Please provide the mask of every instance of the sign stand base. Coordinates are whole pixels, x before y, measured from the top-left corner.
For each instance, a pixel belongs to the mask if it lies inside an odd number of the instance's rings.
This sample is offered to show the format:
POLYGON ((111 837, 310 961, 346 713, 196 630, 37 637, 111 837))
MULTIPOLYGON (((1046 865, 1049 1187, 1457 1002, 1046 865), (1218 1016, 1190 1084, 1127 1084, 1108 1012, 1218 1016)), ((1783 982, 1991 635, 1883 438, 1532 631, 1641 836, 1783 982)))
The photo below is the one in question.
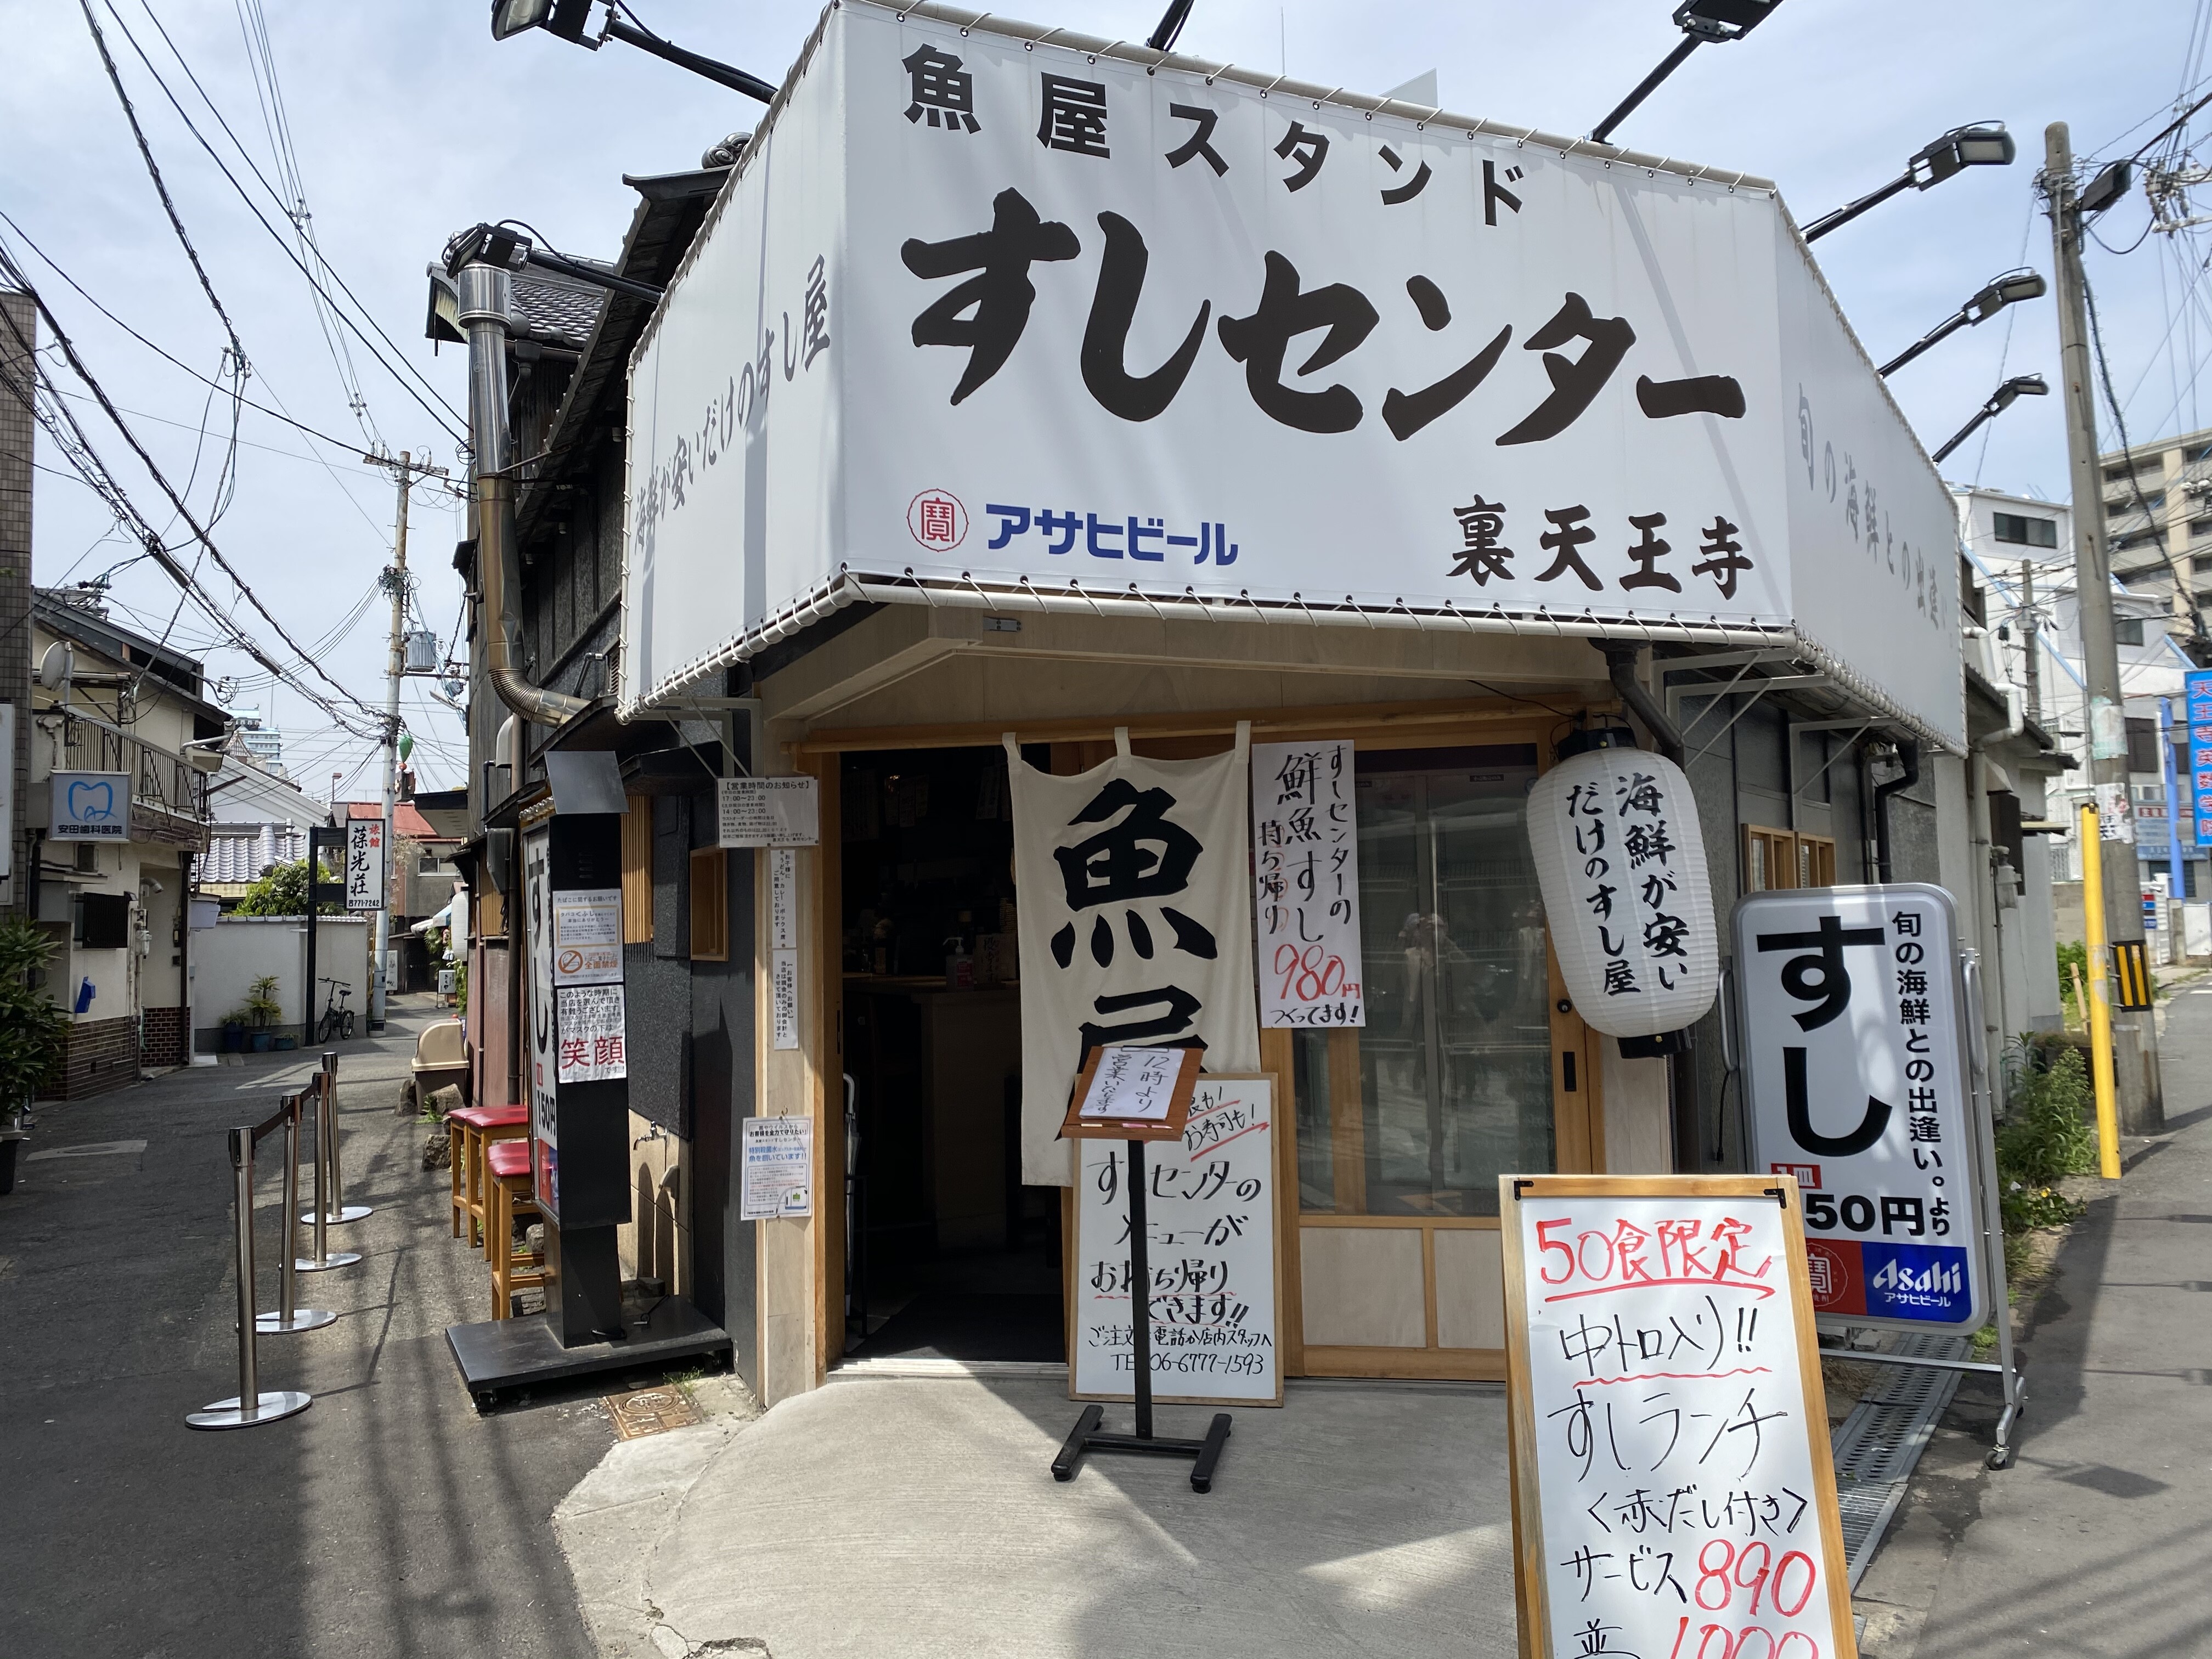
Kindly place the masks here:
POLYGON ((1194 1458, 1189 1482, 1194 1492, 1207 1493, 1232 1427, 1230 1413, 1215 1413, 1204 1437, 1197 1439, 1157 1437, 1153 1434, 1152 1375, 1150 1363, 1149 1272, 1147 1253, 1143 1141, 1130 1140, 1127 1183, 1130 1200, 1130 1255, 1134 1385, 1134 1434, 1103 1431, 1103 1408, 1097 1403, 1086 1405, 1051 1465, 1055 1481, 1071 1481, 1085 1452, 1114 1452, 1194 1458))

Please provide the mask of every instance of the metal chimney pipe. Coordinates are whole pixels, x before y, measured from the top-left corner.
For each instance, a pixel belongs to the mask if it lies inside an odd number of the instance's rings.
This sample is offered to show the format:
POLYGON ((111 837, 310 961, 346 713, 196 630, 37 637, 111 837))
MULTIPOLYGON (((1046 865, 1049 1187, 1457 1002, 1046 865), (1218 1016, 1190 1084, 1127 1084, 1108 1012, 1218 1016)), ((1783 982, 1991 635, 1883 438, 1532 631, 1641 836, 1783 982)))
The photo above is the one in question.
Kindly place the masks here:
MULTIPOLYGON (((519 671, 520 627, 514 521, 514 482, 506 471, 510 465, 506 350, 512 283, 508 271, 479 261, 465 265, 459 274, 459 321, 468 335, 470 359, 469 396, 472 459, 471 486, 477 517, 478 593, 489 678, 500 700, 522 718, 546 726, 559 726, 589 708, 588 701, 533 685, 519 671)), ((519 789, 522 781, 518 770, 509 786, 519 789)))

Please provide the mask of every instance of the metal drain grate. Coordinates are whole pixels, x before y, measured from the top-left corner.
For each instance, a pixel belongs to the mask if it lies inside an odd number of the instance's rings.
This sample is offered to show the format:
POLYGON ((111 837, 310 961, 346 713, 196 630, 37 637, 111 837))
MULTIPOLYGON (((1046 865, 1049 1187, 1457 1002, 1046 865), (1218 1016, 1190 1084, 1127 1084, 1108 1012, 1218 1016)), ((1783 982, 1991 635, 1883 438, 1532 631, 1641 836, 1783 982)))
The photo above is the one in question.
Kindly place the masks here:
MULTIPOLYGON (((1832 1442, 1842 1531, 1852 1586, 1857 1583, 1904 1496, 1909 1478, 1933 1433, 1935 1425, 1955 1393, 1961 1375, 1955 1371, 1884 1367, 1881 1379, 1836 1430, 1832 1442)), ((1966 1339, 1932 1334, 1905 1334, 1890 1349, 1901 1358, 1966 1358, 1970 1346, 1966 1339)), ((1832 1351, 1834 1357, 1848 1362, 1850 1353, 1832 1351)))

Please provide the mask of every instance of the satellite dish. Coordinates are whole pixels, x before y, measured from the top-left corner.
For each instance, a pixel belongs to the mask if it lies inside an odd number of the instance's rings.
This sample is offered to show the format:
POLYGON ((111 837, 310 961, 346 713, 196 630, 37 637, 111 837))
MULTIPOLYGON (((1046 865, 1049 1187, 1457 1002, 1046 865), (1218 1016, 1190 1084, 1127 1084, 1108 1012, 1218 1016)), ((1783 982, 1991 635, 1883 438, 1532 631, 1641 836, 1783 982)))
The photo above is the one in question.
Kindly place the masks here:
POLYGON ((42 656, 35 676, 40 688, 52 691, 60 691, 68 686, 73 670, 73 651, 66 642, 56 641, 49 646, 42 656))

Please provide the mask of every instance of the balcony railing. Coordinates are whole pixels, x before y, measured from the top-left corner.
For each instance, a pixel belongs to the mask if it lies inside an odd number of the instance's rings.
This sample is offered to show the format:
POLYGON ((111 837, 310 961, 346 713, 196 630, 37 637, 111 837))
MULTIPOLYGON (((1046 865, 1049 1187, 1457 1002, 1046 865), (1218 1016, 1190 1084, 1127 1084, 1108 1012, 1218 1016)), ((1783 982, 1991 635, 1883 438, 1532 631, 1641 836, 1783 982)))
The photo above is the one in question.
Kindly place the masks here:
POLYGON ((204 847, 209 819, 209 778, 179 757, 100 721, 76 714, 64 714, 61 770, 125 772, 132 777, 131 839, 197 848, 204 847))

